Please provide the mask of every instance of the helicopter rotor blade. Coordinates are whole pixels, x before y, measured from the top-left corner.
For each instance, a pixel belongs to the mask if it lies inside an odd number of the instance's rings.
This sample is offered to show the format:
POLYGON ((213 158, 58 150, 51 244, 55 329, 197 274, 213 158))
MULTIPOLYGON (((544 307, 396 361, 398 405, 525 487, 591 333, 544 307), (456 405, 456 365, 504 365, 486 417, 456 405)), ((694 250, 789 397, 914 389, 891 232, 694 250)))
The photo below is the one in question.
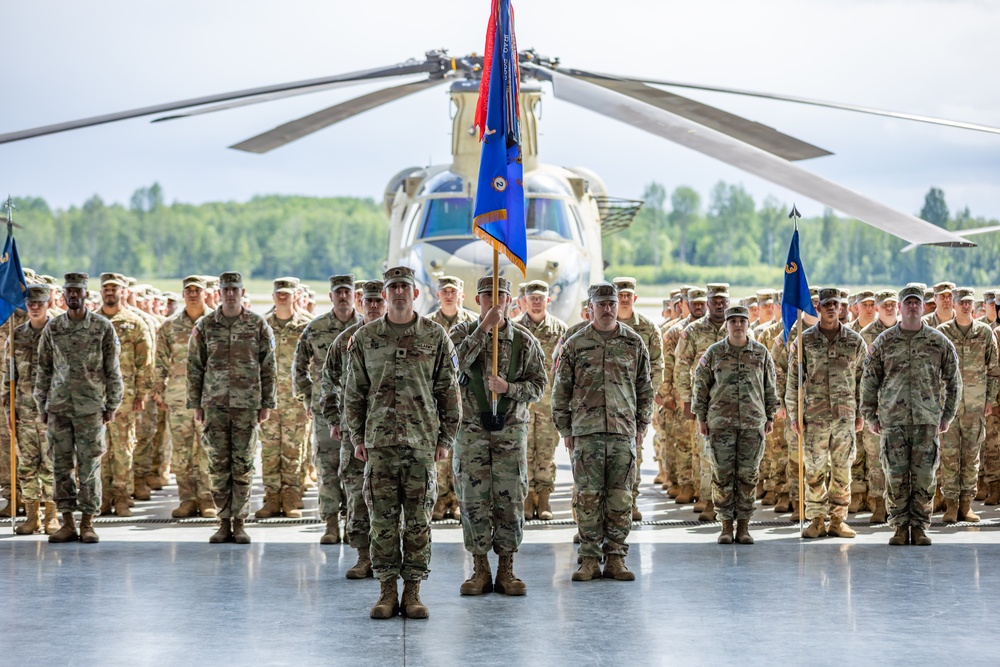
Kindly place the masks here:
MULTIPOLYGON (((1000 225, 991 226, 971 229, 954 230, 954 233, 964 238, 970 236, 993 232, 1000 231, 1000 225)), ((901 253, 909 252, 915 249, 918 245, 911 243, 900 250, 901 253)))
POLYGON ((256 153, 265 153, 361 113, 445 82, 449 78, 429 78, 424 80, 384 89, 355 98, 292 121, 233 145, 229 148, 256 153))
POLYGON ((840 211, 874 227, 912 243, 958 247, 970 247, 976 245, 954 233, 892 208, 806 170, 764 150, 643 101, 645 84, 635 82, 600 82, 577 78, 554 71, 546 71, 530 65, 521 66, 535 70, 536 75, 553 82, 555 97, 662 137, 782 186, 840 211))

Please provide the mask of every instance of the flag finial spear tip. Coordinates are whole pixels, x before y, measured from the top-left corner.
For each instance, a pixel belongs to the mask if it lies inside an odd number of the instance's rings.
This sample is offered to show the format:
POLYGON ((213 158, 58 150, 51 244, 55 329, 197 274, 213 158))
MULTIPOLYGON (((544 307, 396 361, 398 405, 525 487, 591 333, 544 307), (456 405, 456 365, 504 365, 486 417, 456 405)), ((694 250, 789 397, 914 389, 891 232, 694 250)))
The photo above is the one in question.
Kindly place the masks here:
POLYGON ((793 203, 792 209, 788 216, 791 219, 796 219, 801 218, 801 214, 799 213, 795 204, 793 203))

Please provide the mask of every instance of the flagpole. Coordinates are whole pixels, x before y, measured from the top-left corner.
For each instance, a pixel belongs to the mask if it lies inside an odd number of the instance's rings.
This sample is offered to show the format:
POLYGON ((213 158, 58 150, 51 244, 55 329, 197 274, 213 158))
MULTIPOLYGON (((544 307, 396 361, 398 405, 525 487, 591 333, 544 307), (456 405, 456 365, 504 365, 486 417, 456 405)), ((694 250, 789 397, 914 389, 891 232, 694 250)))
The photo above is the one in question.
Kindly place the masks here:
MULTIPOLYGON (((803 355, 802 332, 803 312, 799 309, 797 318, 796 331, 796 339, 798 343, 796 347, 797 360, 797 428, 798 468, 798 505, 800 521, 799 532, 801 538, 805 515, 804 508, 804 423, 803 405, 804 401, 803 390, 803 355)), ((792 217, 795 232, 797 232, 797 224, 799 213, 793 203, 792 217)))
MULTIPOLYGON (((8 349, 10 381, 10 393, 9 397, 10 407, 9 417, 10 447, 9 457, 10 461, 10 485, 11 489, 9 511, 10 511, 12 532, 16 533, 17 495, 16 440, 15 407, 15 381, 13 348, 14 326, 13 312, 8 319, 9 329, 8 349)), ((8 237, 13 235, 13 214, 14 204, 9 194, 5 204, 7 211, 7 227, 8 237)))
MULTIPOLYGON (((493 268, 492 301, 493 307, 497 307, 498 303, 499 273, 499 252, 494 246, 493 253, 493 268)), ((494 326, 493 333, 492 362, 492 375, 497 377, 498 373, 499 336, 500 324, 499 322, 494 326)), ((492 404, 492 411, 494 418, 497 414, 498 398, 496 392, 491 392, 492 404)))

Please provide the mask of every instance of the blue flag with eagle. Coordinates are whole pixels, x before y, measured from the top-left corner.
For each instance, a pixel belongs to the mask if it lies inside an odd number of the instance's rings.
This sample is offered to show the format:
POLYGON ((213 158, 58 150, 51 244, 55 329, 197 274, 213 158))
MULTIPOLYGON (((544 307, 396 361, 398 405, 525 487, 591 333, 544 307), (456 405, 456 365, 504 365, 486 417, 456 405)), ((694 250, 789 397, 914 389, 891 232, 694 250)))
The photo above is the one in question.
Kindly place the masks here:
POLYGON ((785 269, 784 290, 781 306, 783 321, 785 340, 789 341, 789 332, 796 321, 800 310, 812 316, 818 316, 812 304, 809 288, 804 269, 801 262, 799 250, 799 234, 796 228, 792 237, 785 269))
POLYGON ((8 232, 3 252, 0 256, 0 325, 5 324, 17 308, 26 309, 25 296, 26 290, 25 279, 18 255, 16 243, 13 236, 11 225, 8 224, 8 232))
POLYGON ((508 258, 525 276, 527 253, 523 174, 519 120, 519 68, 512 7, 509 0, 493 0, 490 22, 488 28, 482 78, 475 120, 482 143, 481 160, 474 211, 474 233, 508 258))

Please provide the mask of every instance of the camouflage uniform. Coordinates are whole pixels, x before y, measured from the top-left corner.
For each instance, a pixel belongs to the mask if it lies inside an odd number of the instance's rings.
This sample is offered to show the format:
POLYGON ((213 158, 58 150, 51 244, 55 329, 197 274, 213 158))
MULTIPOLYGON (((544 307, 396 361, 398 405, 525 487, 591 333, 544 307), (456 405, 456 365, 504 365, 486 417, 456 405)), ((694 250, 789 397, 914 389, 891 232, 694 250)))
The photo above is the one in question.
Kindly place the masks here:
MULTIPOLYGON (((662 333, 656 325, 646 317, 635 311, 631 319, 619 321, 627 325, 642 338, 647 347, 650 360, 650 376, 654 391, 658 392, 663 382, 663 370, 664 370, 662 333)), ((641 478, 640 470, 643 460, 642 449, 639 445, 637 448, 636 473, 633 485, 633 498, 638 497, 641 478)))
MULTIPOLYGON (((869 348, 864 367, 861 391, 861 411, 868 425, 878 424, 881 429, 881 447, 880 460, 885 471, 887 487, 886 496, 889 523, 894 526, 909 526, 925 530, 930 524, 931 505, 936 485, 935 477, 939 463, 939 424, 953 421, 962 385, 955 349, 949 340, 937 330, 925 325, 918 332, 903 332, 897 324, 881 334, 869 348)), ((901 302, 905 297, 905 288, 900 295, 901 302)))
POLYGON ((673 410, 662 407, 671 437, 666 446, 673 450, 673 481, 679 485, 695 487, 692 471, 692 450, 695 439, 692 423, 684 417, 683 402, 674 383, 677 345, 683 331, 693 320, 690 315, 673 324, 663 335, 664 363, 664 380, 657 392, 662 401, 673 400, 675 406, 673 410))
MULTIPOLYGON (((1000 395, 994 404, 992 413, 986 418, 985 431, 985 440, 983 448, 983 469, 982 480, 984 484, 989 485, 990 491, 990 496, 987 502, 993 504, 1000 501, 1000 395)), ((994 326, 992 330, 996 342, 1000 345, 1000 328, 994 326)))
MULTIPOLYGON (((28 501, 51 502, 53 498, 53 464, 45 439, 46 427, 39 419, 37 407, 32 396, 34 371, 37 364, 38 343, 43 330, 35 330, 28 321, 14 328, 12 345, 9 341, 4 356, 2 386, 0 393, 9 419, 10 395, 10 356, 14 359, 15 400, 17 460, 18 497, 28 501)), ((8 458, 9 448, 0 455, 8 458)))
MULTIPOLYGON (((798 453, 798 437, 791 427, 792 421, 786 415, 785 419, 776 419, 772 453, 770 452, 766 486, 767 490, 773 490, 777 495, 787 494, 793 507, 797 507, 799 496, 798 453)), ((797 363, 791 366, 789 358, 789 346, 786 342, 783 327, 772 340, 770 351, 775 367, 777 386, 785 387, 790 375, 797 379, 797 363)), ((780 405, 788 411, 788 406, 784 403, 785 391, 778 393, 780 405)))
POLYGON ((261 409, 274 409, 277 405, 276 395, 275 342, 271 329, 262 317, 246 309, 231 322, 223 314, 221 308, 199 319, 190 338, 187 374, 187 409, 204 409, 202 443, 209 457, 209 469, 215 503, 221 519, 245 519, 248 515, 254 462, 258 435, 258 414, 261 409))
MULTIPOLYGON (((2 487, 2 495, 9 503, 11 495, 10 444, 9 419, 0 419, 0 487, 2 487), (6 456, 1 452, 7 452, 6 456)), ((28 321, 27 311, 17 308, 11 316, 14 329, 28 321)), ((5 322, 5 326, 0 327, 0 338, 3 342, 3 348, 7 348, 11 328, 9 322, 5 322)), ((3 516, 10 516, 6 507, 3 512, 3 516)), ((30 281, 30 275, 25 278, 30 281)), ((22 497, 20 492, 18 498, 22 497)))
MULTIPOLYGON (((133 456, 134 479, 130 480, 129 493, 133 492, 134 480, 160 474, 161 470, 168 461, 164 461, 162 448, 166 443, 156 441, 156 431, 159 412, 155 401, 147 401, 142 412, 133 414, 136 447, 133 456), (159 444, 161 451, 156 451, 159 444)), ((144 321, 151 342, 150 358, 155 360, 157 335, 161 323, 159 319, 135 306, 128 305, 124 307, 144 321)))
POLYGON ((484 407, 478 404, 473 385, 477 381, 469 369, 477 365, 485 398, 490 397, 485 382, 492 369, 492 333, 480 328, 477 321, 456 325, 449 334, 457 353, 464 384, 462 388, 462 419, 454 449, 454 470, 457 494, 461 507, 461 518, 465 547, 472 554, 481 555, 493 550, 500 554, 516 553, 522 539, 524 522, 524 503, 528 488, 527 442, 530 417, 528 405, 540 398, 547 381, 541 347, 527 329, 509 321, 499 331, 498 375, 509 382, 508 391, 500 397, 512 401, 504 428, 498 431, 488 431, 481 425, 480 416, 484 407), (521 335, 520 350, 513 375, 508 373, 515 335, 521 335))
MULTIPOLYGON (((857 435, 860 442, 859 449, 863 448, 867 462, 866 469, 867 476, 865 489, 859 486, 852 486, 852 492, 859 492, 867 491, 869 498, 885 498, 885 473, 880 462, 880 437, 872 432, 866 427, 857 435)), ((882 323, 877 317, 872 323, 863 328, 860 332, 864 342, 866 353, 858 360, 858 374, 863 373, 864 362, 867 355, 867 351, 878 336, 889 328, 882 323)))

